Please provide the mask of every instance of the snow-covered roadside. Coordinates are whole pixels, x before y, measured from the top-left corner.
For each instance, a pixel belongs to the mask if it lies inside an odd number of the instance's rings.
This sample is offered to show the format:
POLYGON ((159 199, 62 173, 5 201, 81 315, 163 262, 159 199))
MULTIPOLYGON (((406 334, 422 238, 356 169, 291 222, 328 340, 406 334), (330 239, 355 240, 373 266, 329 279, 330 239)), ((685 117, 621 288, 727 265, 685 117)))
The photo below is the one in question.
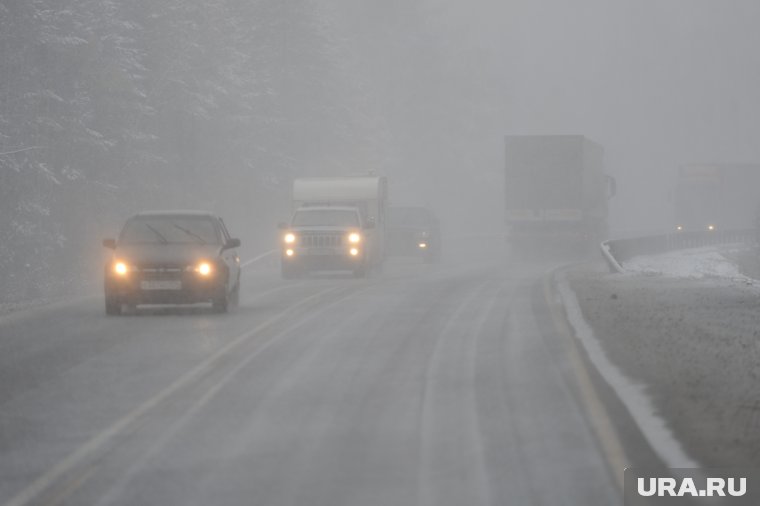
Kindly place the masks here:
POLYGON ((606 273, 599 269, 578 269, 567 272, 567 281, 578 302, 583 321, 587 322, 608 361, 634 384, 644 385, 643 391, 651 402, 650 412, 666 421, 668 427, 696 461, 705 466, 755 466, 760 464, 760 310, 760 284, 733 268, 727 267, 732 252, 709 250, 683 252, 638 259, 639 271, 622 275, 606 273))
POLYGON ((729 279, 746 283, 751 283, 752 279, 742 273, 736 264, 727 257, 738 252, 738 246, 725 246, 723 247, 712 247, 678 250, 657 255, 637 256, 625 262, 624 267, 628 274, 638 274, 662 276, 674 278, 690 278, 694 279, 713 278, 729 279))
POLYGON ((647 395, 644 385, 633 380, 611 362, 591 327, 585 319, 576 296, 570 287, 564 273, 560 273, 557 278, 557 289, 562 301, 568 320, 574 331, 596 369, 615 392, 625 406, 651 446, 666 465, 675 468, 690 468, 699 466, 684 452, 682 445, 674 436, 664 419, 656 414, 653 400, 647 395))

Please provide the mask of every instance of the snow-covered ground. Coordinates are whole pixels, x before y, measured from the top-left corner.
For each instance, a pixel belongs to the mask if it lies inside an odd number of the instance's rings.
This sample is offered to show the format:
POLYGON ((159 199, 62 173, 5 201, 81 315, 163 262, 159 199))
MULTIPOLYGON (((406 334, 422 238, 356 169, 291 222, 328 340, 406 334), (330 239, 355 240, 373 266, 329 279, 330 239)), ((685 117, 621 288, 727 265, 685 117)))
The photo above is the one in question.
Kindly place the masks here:
POLYGON ((710 278, 725 278, 749 283, 752 279, 744 275, 739 268, 729 257, 739 251, 737 246, 729 247, 708 247, 674 251, 657 255, 641 256, 635 257, 624 263, 624 268, 628 273, 637 274, 657 275, 676 278, 691 278, 695 279, 710 278))
POLYGON ((657 416, 662 417, 690 456, 703 466, 755 466, 760 464, 760 309, 760 283, 751 271, 757 253, 750 249, 743 250, 707 248, 632 259, 625 266, 627 274, 610 274, 599 268, 579 269, 568 273, 567 279, 578 300, 583 315, 610 361, 631 381, 644 387, 644 391, 651 399, 657 416))

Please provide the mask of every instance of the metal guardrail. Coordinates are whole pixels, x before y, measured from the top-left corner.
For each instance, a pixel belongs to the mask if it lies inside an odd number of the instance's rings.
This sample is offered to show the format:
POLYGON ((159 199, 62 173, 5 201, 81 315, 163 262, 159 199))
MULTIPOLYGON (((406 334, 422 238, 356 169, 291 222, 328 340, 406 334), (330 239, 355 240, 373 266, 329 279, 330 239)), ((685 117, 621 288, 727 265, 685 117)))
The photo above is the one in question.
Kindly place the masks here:
POLYGON ((667 234, 603 241, 600 246, 602 255, 609 266, 612 272, 625 272, 625 263, 635 256, 659 254, 670 251, 724 244, 739 244, 754 245, 758 243, 758 231, 754 229, 744 229, 740 230, 728 230, 689 232, 680 232, 667 234))

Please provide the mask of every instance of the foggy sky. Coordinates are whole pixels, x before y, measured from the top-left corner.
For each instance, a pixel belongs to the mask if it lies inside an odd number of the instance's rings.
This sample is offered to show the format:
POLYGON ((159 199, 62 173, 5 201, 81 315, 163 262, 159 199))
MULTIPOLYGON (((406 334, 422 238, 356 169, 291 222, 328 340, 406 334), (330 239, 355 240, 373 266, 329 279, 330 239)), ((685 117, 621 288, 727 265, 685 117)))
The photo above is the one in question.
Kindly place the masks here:
MULTIPOLYGON (((672 204, 669 200, 677 165, 698 162, 760 162, 760 146, 757 141, 760 130, 760 32, 760 4, 752 1, 682 0, 584 0, 500 1, 458 2, 426 1, 427 14, 444 29, 439 32, 441 46, 450 51, 469 52, 477 58, 470 62, 471 80, 497 79, 483 88, 489 91, 495 124, 480 124, 484 150, 494 153, 492 158, 484 157, 481 168, 463 167, 454 181, 468 175, 495 181, 503 167, 502 140, 503 134, 584 134, 602 144, 606 150, 607 170, 618 179, 618 195, 611 204, 612 233, 623 234, 668 229, 672 224, 672 204)), ((501 194, 499 185, 480 189, 497 205, 501 194)))
POLYGON ((757 29, 760 18, 760 3, 748 1, 641 0, 618 2, 591 0, 568 2, 554 0, 538 2, 513 2, 505 14, 511 18, 510 30, 503 33, 504 58, 502 71, 507 87, 508 116, 504 128, 511 133, 584 133, 606 147, 608 170, 618 178, 619 194, 611 206, 611 224, 618 230, 671 227, 672 212, 668 197, 676 167, 683 163, 728 161, 751 162, 760 160, 760 147, 757 141, 760 130, 760 36, 757 29))

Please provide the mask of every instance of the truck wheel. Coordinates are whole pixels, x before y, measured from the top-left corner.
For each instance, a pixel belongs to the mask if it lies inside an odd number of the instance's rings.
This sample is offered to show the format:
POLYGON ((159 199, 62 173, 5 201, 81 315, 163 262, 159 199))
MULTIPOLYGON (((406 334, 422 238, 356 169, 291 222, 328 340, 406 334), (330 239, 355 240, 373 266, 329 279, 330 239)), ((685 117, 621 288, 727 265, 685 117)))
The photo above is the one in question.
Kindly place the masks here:
POLYGON ((113 316, 117 316, 121 315, 122 304, 118 299, 111 297, 105 297, 105 311, 106 315, 113 316))

